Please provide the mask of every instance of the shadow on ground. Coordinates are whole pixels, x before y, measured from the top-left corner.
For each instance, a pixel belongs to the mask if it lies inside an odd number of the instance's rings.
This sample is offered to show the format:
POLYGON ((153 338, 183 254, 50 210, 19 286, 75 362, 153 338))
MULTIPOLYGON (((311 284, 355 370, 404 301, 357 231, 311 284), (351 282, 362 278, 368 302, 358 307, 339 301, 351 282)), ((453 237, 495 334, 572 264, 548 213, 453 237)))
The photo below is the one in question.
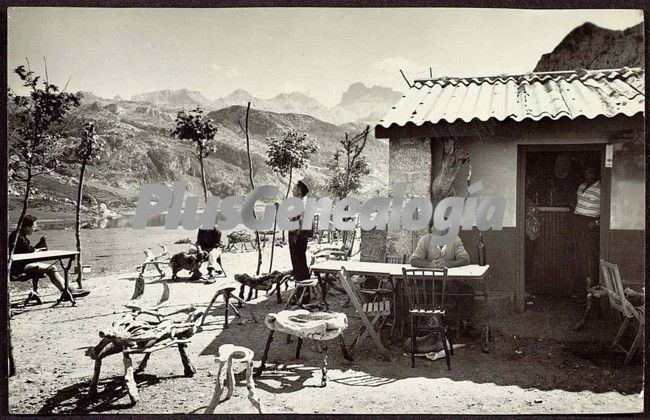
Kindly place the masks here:
MULTIPOLYGON (((628 365, 624 365, 624 354, 607 350, 619 324, 615 313, 605 310, 601 319, 591 319, 582 332, 572 332, 572 326, 580 319, 582 308, 579 303, 538 302, 536 307, 521 314, 513 314, 493 324, 494 341, 490 343, 490 354, 483 353, 478 338, 461 337, 457 342, 467 344, 452 356, 452 370, 447 370, 443 360, 433 361, 417 358, 415 368, 411 368, 409 354, 399 346, 391 345, 392 362, 383 361, 369 339, 355 348, 353 363, 344 360, 337 342, 330 343, 328 352, 329 368, 343 370, 343 374, 329 379, 333 382, 353 387, 379 387, 402 379, 418 377, 435 378, 448 378, 455 381, 470 381, 478 384, 491 383, 502 386, 516 386, 526 389, 605 392, 615 391, 625 394, 640 393, 643 382, 643 369, 642 352, 628 365)), ((286 343, 285 336, 276 334, 272 343, 267 364, 269 368, 257 382, 259 387, 273 393, 282 393, 300 390, 306 380, 312 377, 320 379, 320 369, 322 357, 313 341, 305 340, 299 361, 295 359, 295 338, 290 344, 286 343), (278 372, 274 367, 280 365, 286 366, 278 372)), ((200 355, 215 355, 220 345, 228 343, 249 347, 254 351, 257 366, 263 352, 268 330, 262 321, 267 313, 281 311, 284 305, 277 305, 272 297, 251 306, 260 322, 256 325, 248 320, 244 325, 238 325, 238 321, 231 321, 229 329, 220 331, 214 340, 202 351, 200 355)), ((345 306, 346 298, 340 295, 329 294, 330 310, 348 313, 349 326, 344 335, 347 343, 351 342, 360 325, 353 309, 345 306)), ((210 330, 215 331, 222 328, 222 304, 209 315, 221 315, 221 320, 212 318, 210 330)), ((250 315, 243 309, 242 316, 246 319, 250 315)))
MULTIPOLYGON (((86 413, 91 412, 98 413, 123 409, 132 407, 124 383, 124 377, 120 377, 106 378, 99 381, 97 394, 91 397, 88 396, 89 386, 90 382, 87 381, 69 386, 60 390, 53 396, 47 399, 45 403, 36 414, 42 415, 86 413)), ((173 376, 162 378, 152 375, 144 374, 134 376, 136 380, 139 390, 154 385, 164 381, 174 379, 183 376, 173 376)))

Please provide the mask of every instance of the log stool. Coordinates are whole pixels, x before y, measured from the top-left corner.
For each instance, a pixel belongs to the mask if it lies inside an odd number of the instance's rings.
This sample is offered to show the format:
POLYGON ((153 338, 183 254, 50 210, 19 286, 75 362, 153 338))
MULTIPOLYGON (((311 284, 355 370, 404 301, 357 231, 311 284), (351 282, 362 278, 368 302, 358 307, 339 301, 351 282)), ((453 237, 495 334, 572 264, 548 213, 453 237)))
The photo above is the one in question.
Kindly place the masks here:
MULTIPOLYGON (((260 366, 255 373, 256 378, 260 376, 265 368, 269 350, 275 331, 298 337, 298 343, 296 349, 296 359, 299 359, 303 338, 313 339, 318 343, 338 338, 344 358, 349 361, 353 360, 347 350, 343 337, 343 332, 347 327, 347 318, 345 314, 336 312, 312 312, 302 309, 292 311, 288 310, 268 314, 265 320, 266 326, 270 329, 260 366)), ((327 383, 327 345, 325 344, 322 351, 324 355, 321 367, 321 387, 325 387, 327 383)))
POLYGON ((221 401, 222 386, 221 381, 221 372, 225 364, 227 364, 225 382, 227 389, 227 395, 223 401, 229 400, 234 392, 235 380, 233 366, 233 362, 246 365, 246 381, 248 392, 248 398, 261 415, 262 411, 259 397, 256 392, 255 385, 253 379, 253 362, 254 352, 246 347, 237 346, 230 344, 225 344, 219 347, 217 358, 216 360, 218 365, 215 392, 211 401, 203 414, 212 414, 217 406, 221 401))
MULTIPOLYGON (((303 301, 306 294, 309 290, 310 296, 317 296, 317 288, 319 285, 319 278, 313 277, 308 279, 299 281, 295 281, 295 287, 293 291, 286 304, 284 309, 288 309, 292 306, 296 306, 303 309, 303 301)), ((326 301, 323 301, 326 308, 328 307, 326 301)))
POLYGON ((244 300, 232 293, 237 288, 230 286, 223 286, 218 289, 207 307, 199 324, 199 331, 201 331, 203 325, 206 317, 218 297, 222 295, 224 296, 225 303, 224 307, 225 313, 224 329, 228 329, 228 324, 229 308, 232 309, 237 317, 241 319, 241 315, 237 309, 230 300, 232 298, 248 308, 251 314, 252 319, 256 323, 258 322, 252 310, 244 300))

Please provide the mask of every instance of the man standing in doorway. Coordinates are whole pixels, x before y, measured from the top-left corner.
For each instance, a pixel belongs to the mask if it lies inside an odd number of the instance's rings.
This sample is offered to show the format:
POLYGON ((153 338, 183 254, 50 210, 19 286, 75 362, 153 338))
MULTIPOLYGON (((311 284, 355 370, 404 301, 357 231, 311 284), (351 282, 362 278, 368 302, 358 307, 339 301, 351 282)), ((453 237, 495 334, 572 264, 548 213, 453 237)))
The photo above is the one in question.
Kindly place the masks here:
MULTIPOLYGON (((292 221, 299 220, 300 222, 297 230, 290 231, 288 236, 289 244, 289 249, 294 277, 295 281, 299 281, 309 279, 310 275, 306 254, 307 248, 307 243, 312 234, 312 229, 302 230, 303 226, 302 214, 291 219, 292 221)), ((303 199, 308 194, 309 190, 308 186, 302 181, 298 181, 292 190, 293 196, 303 199)), ((302 302, 309 301, 306 295, 302 302)))
POLYGON ((574 233, 575 255, 574 253, 576 270, 581 282, 590 277, 592 285, 598 283, 598 266, 597 262, 599 250, 599 235, 600 201, 600 182, 597 170, 591 164, 584 167, 583 176, 584 182, 578 187, 574 212, 574 224, 573 229, 574 233))

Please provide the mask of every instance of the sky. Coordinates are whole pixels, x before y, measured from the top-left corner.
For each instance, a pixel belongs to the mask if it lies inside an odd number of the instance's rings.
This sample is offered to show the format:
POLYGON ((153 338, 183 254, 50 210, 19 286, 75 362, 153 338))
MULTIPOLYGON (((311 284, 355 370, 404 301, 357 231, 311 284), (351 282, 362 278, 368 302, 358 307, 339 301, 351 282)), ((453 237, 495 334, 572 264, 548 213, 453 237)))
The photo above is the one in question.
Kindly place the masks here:
POLYGON ((430 66, 434 76, 472 76, 525 73, 532 70, 542 54, 549 52, 575 27, 588 21, 609 29, 624 29, 643 21, 642 10, 542 10, 407 8, 371 9, 297 8, 195 9, 18 8, 8 8, 8 85, 14 89, 18 84, 17 76, 10 71, 29 59, 32 71, 42 74, 45 56, 50 81, 63 87, 69 79, 68 91, 89 91, 104 97, 120 96, 126 100, 135 94, 164 89, 186 89, 199 91, 212 100, 240 88, 262 98, 295 91, 307 94, 330 106, 336 105, 351 83, 360 82, 368 86, 380 85, 403 91, 408 87, 398 71, 403 70, 408 78, 428 77, 430 66))

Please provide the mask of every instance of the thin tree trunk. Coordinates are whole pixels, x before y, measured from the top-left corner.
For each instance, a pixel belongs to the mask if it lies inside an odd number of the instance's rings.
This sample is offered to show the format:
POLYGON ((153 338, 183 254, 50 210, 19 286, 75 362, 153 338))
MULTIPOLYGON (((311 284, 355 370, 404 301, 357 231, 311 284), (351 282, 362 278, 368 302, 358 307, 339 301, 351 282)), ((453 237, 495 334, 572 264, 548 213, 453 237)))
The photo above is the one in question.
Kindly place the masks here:
POLYGON ((203 155, 203 149, 201 146, 199 149, 199 159, 201 174, 202 185, 204 194, 205 205, 207 206, 207 198, 208 198, 206 181, 205 176, 204 166, 203 155))
MULTIPOLYGON (((253 178, 252 159, 250 151, 250 142, 248 130, 248 123, 250 107, 251 103, 249 101, 246 109, 245 126, 242 126, 241 122, 239 122, 240 127, 244 133, 246 138, 246 143, 248 160, 249 168, 249 178, 252 189, 255 189, 255 186, 253 178)), ((262 262, 262 253, 259 235, 259 231, 255 231, 256 242, 258 254, 258 260, 256 272, 256 276, 259 276, 262 262)), ((254 209, 253 211, 254 215, 255 213, 254 209)))
POLYGON ((7 274, 7 300, 6 304, 7 312, 7 317, 8 335, 7 340, 9 365, 8 368, 8 376, 14 376, 16 368, 13 353, 11 325, 10 288, 10 273, 13 255, 14 254, 17 241, 18 233, 22 229, 22 225, 27 211, 29 197, 31 190, 32 175, 30 168, 28 171, 25 187, 25 191, 23 199, 23 205, 16 229, 16 234, 12 242, 9 247, 8 265, 7 274))
POLYGON ((80 218, 81 210, 81 205, 83 193, 84 173, 85 173, 86 163, 85 158, 81 164, 79 182, 77 194, 76 212, 75 227, 75 234, 77 251, 79 254, 76 261, 77 265, 77 282, 80 289, 82 286, 82 249, 80 235, 81 222, 80 218))
MULTIPOLYGON (((275 212, 274 219, 274 223, 272 237, 271 251, 270 258, 269 273, 273 272, 272 271, 273 262, 274 254, 275 236, 277 223, 277 213, 279 205, 276 201, 274 204, 275 212)), ((279 290, 278 288, 278 297, 279 295, 279 290)), ((283 233, 284 235, 284 230, 283 233)))
POLYGON ((289 179, 287 191, 285 197, 285 198, 289 198, 288 197, 291 191, 292 175, 293 168, 290 168, 289 179))
MULTIPOLYGON (((434 212, 437 204, 445 198, 451 195, 453 188, 453 184, 462 166, 469 158, 468 152, 465 148, 456 146, 453 139, 449 139, 444 141, 442 159, 438 174, 433 174, 434 168, 434 147, 431 148, 431 180, 430 196, 434 212)), ((430 230, 433 225, 433 217, 429 223, 430 230)))
MULTIPOLYGON (((290 168, 288 187, 287 190, 285 197, 285 200, 289 196, 291 189, 292 175, 293 167, 290 168)), ((282 242, 285 243, 286 243, 285 231, 283 229, 282 234, 282 242)))
MULTIPOLYGON (((28 174, 25 186, 25 192, 23 198, 22 209, 17 223, 16 232, 18 232, 21 230, 24 219, 26 215, 28 206, 28 202, 31 191, 31 186, 32 180, 31 171, 28 171, 28 174)), ((9 246, 10 252, 8 256, 8 272, 10 271, 13 255, 14 253, 18 235, 16 234, 13 241, 9 246)))

